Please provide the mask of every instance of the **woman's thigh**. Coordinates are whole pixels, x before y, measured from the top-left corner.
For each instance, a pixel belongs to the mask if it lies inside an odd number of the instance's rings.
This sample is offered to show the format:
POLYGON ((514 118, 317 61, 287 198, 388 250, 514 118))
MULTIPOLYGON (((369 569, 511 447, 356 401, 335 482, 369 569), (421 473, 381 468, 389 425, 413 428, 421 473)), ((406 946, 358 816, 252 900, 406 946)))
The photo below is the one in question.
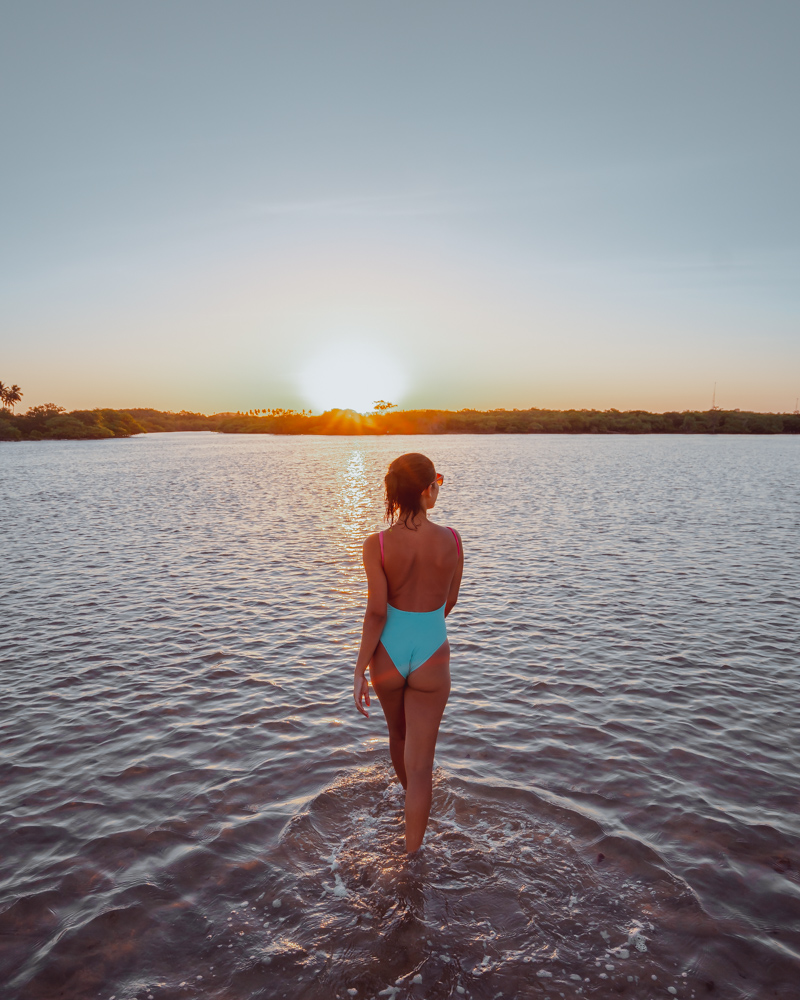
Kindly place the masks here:
POLYGON ((370 679, 386 719, 390 737, 394 739, 405 739, 406 725, 404 706, 404 692, 406 685, 406 680, 397 669, 383 646, 379 642, 370 664, 370 679))
POLYGON ((450 653, 449 642, 445 642, 426 662, 409 674, 404 693, 406 736, 405 761, 407 769, 432 767, 440 722, 450 693, 450 673, 449 669, 450 653))

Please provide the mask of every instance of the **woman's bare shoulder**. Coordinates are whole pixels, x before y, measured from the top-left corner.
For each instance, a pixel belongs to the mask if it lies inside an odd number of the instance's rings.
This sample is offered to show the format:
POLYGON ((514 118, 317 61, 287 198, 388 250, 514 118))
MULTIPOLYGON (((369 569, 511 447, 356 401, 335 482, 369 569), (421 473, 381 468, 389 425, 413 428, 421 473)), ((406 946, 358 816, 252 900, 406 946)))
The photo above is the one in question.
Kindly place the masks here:
POLYGON ((365 537, 363 545, 363 550, 365 553, 374 548, 379 547, 379 536, 382 532, 374 532, 365 537))
POLYGON ((371 567, 377 567, 382 565, 383 561, 379 540, 379 533, 372 533, 365 538, 362 548, 362 561, 369 574, 371 567))
POLYGON ((447 537, 449 544, 453 545, 455 535, 455 545, 460 556, 463 552, 463 541, 460 532, 454 527, 448 525, 443 529, 447 537))

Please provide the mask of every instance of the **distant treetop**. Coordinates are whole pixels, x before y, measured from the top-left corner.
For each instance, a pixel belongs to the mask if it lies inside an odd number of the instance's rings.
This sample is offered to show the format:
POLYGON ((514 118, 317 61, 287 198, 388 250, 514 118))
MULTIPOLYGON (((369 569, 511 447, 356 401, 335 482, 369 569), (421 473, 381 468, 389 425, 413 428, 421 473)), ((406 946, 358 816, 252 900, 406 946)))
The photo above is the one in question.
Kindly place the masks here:
POLYGON ((0 401, 3 409, 11 408, 12 412, 16 403, 20 401, 23 395, 21 388, 17 385, 6 386, 3 382, 0 381, 0 401))

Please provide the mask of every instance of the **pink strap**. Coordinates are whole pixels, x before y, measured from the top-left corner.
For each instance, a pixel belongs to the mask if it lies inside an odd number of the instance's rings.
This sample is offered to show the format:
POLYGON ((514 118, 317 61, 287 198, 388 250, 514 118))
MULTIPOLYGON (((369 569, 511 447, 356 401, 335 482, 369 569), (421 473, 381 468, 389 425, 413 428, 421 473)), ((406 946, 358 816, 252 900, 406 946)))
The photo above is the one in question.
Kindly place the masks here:
POLYGON ((459 556, 460 556, 460 547, 459 540, 457 534, 453 528, 449 526, 449 529, 452 533, 455 539, 459 556))
POLYGON ((379 538, 381 555, 381 565, 384 566, 384 541, 383 537, 384 533, 382 530, 379 534, 379 538))

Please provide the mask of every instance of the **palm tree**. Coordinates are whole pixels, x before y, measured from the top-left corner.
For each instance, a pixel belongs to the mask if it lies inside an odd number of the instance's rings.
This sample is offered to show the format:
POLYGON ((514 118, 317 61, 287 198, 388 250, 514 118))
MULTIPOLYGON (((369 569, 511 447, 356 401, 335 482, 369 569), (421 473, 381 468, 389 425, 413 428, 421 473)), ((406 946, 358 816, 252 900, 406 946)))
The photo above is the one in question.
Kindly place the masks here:
POLYGON ((8 409, 10 404, 13 413, 14 404, 20 401, 23 395, 18 385, 7 386, 0 381, 0 400, 3 409, 8 409))
POLYGON ((12 414, 13 413, 15 404, 21 400, 23 394, 19 386, 15 384, 10 387, 5 389, 5 404, 11 403, 12 414))

